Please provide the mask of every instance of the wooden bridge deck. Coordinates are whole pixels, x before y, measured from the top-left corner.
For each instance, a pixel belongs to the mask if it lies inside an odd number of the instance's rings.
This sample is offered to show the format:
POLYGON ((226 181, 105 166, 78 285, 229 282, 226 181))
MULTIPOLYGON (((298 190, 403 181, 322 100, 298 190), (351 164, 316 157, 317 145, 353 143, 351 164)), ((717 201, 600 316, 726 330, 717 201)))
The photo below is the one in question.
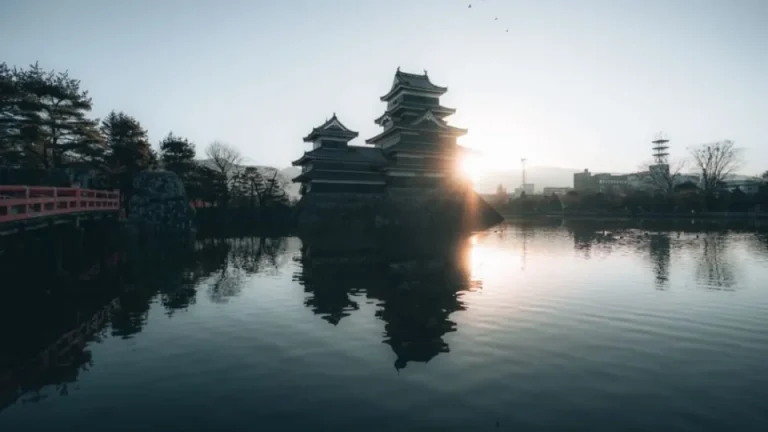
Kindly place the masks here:
POLYGON ((64 188, 29 186, 0 186, 0 236, 25 229, 33 229, 55 224, 77 222, 79 218, 85 216, 94 218, 117 217, 120 210, 120 200, 118 192, 72 188, 64 188))

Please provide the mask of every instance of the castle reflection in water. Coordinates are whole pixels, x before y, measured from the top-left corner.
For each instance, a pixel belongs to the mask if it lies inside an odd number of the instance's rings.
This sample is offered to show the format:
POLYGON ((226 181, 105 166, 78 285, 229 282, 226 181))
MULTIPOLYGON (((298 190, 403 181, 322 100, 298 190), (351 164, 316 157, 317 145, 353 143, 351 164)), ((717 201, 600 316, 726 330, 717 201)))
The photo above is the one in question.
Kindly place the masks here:
MULTIPOLYGON (((303 294, 304 307, 332 326, 337 326, 354 314, 372 314, 383 323, 383 340, 394 352, 394 366, 398 371, 412 362, 427 362, 451 350, 446 335, 458 330, 455 313, 466 309, 465 293, 482 289, 482 275, 500 273, 500 267, 518 266, 526 272, 526 256, 536 257, 544 252, 553 257, 579 256, 577 262, 620 252, 644 258, 659 290, 669 289, 671 257, 690 257, 695 284, 710 290, 728 291, 739 288, 739 262, 731 255, 739 246, 764 255, 768 249, 768 235, 751 227, 743 228, 743 237, 735 237, 731 227, 728 236, 722 228, 697 226, 663 227, 606 226, 602 224, 555 222, 506 225, 473 237, 428 237, 385 238, 353 236, 342 233, 327 233, 311 238, 268 237, 200 240, 191 248, 146 247, 138 251, 129 251, 117 272, 104 279, 79 283, 77 287, 58 287, 30 281, 19 282, 25 289, 5 290, 0 306, 0 339, 4 344, 0 354, 0 411, 17 402, 37 402, 56 394, 64 395, 100 359, 90 353, 93 345, 107 338, 130 339, 148 327, 150 310, 160 310, 169 318, 205 303, 219 305, 234 303, 232 310, 223 305, 222 314, 233 314, 247 286, 286 288, 273 280, 293 280, 293 291, 303 294), (499 254, 496 261, 476 256, 485 249, 499 254)), ((551 272, 561 264, 555 258, 532 272, 551 272)), ((491 293, 490 281, 484 295, 491 293)), ((154 326, 166 325, 155 320, 154 326)))
POLYGON ((293 278, 303 285, 307 295, 305 305, 328 322, 335 325, 360 307, 360 301, 373 300, 377 305, 376 316, 384 322, 384 342, 391 346, 396 356, 394 365, 398 370, 406 367, 409 362, 427 362, 438 355, 450 351, 444 339, 445 334, 456 330, 456 324, 450 318, 452 313, 466 309, 460 298, 463 292, 480 288, 480 283, 471 279, 471 237, 437 238, 411 237, 407 239, 346 239, 342 236, 326 236, 325 239, 303 239, 300 256, 296 258, 302 265, 293 278))

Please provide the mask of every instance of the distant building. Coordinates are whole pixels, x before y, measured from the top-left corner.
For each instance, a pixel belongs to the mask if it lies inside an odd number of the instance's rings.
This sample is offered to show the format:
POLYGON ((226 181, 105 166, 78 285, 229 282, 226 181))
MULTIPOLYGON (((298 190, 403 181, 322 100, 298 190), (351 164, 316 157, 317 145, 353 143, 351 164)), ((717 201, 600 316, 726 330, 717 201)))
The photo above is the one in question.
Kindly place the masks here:
POLYGON ((678 174, 674 180, 675 186, 685 183, 692 183, 698 185, 700 184, 701 180, 699 175, 687 174, 678 174))
POLYGON ((760 188, 763 184, 763 182, 756 180, 732 180, 730 181, 725 181, 725 187, 728 191, 733 192, 738 189, 746 194, 757 194, 760 190, 760 188))
POLYGON ((494 197, 493 196, 493 201, 500 204, 507 203, 509 199, 509 196, 507 191, 505 187, 501 184, 500 183, 497 187, 496 193, 494 197))
POLYGON ((533 195, 535 190, 534 185, 535 184, 529 183, 525 184, 525 185, 515 188, 514 192, 514 196, 518 197, 522 196, 523 192, 526 195, 533 195))
POLYGON ((573 188, 569 187, 544 187, 543 190, 543 194, 549 196, 554 195, 561 196, 559 195, 564 195, 569 192, 573 190, 573 188))
POLYGON ((626 191, 630 187, 629 175, 625 175, 623 174, 619 175, 604 173, 592 175, 599 192, 608 193, 617 193, 626 191))
POLYGON ((592 192, 597 190, 597 188, 595 180, 592 175, 587 168, 582 172, 574 173, 573 177, 574 181, 574 190, 578 192, 592 192))
POLYGON ((648 173, 650 175, 662 177, 668 177, 670 174, 670 169, 669 164, 658 164, 650 165, 648 173))

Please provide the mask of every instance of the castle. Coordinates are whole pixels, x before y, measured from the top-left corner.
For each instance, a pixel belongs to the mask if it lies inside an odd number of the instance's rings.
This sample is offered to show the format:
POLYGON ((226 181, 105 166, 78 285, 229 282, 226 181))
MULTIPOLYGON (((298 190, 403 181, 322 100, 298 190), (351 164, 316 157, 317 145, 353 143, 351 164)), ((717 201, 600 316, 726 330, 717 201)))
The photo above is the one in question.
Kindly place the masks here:
POLYGON ((490 225, 500 222, 500 216, 474 193, 470 180, 460 174, 459 163, 467 150, 457 144, 457 138, 466 134, 467 130, 449 125, 445 119, 457 110, 441 106, 439 98, 447 92, 447 88, 433 84, 426 73, 422 75, 406 73, 397 69, 390 92, 379 98, 386 103, 386 111, 374 121, 383 128, 379 134, 366 140, 367 146, 351 145, 350 141, 358 137, 358 133, 345 126, 335 115, 304 137, 304 141, 312 144, 312 150, 306 152, 292 164, 301 167, 301 174, 292 180, 301 183, 302 201, 310 207, 329 207, 331 202, 337 202, 336 207, 347 207, 364 202, 385 201, 386 213, 398 223, 405 223, 406 213, 435 210, 441 201, 449 201, 459 205, 458 212, 476 211, 479 206, 485 215, 483 225, 490 225))

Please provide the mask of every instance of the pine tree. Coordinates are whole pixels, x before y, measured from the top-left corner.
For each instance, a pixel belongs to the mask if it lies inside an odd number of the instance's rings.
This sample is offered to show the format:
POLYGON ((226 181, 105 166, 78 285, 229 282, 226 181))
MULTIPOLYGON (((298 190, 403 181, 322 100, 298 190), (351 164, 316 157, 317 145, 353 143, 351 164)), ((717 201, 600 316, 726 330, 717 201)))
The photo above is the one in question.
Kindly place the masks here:
POLYGON ((93 154, 104 143, 97 129, 97 121, 85 117, 92 110, 92 101, 87 92, 80 89, 80 81, 70 77, 67 72, 59 73, 43 71, 38 64, 34 64, 27 70, 13 70, 17 95, 12 130, 18 131, 17 138, 25 154, 35 157, 43 167, 50 168, 62 166, 93 154))
POLYGON ((279 176, 278 170, 267 168, 263 173, 259 168, 250 166, 246 168, 236 175, 232 183, 232 193, 246 203, 251 209, 257 205, 266 207, 277 204, 284 204, 288 201, 285 189, 286 185, 283 178, 279 176))
POLYGON ((130 201, 132 194, 132 185, 135 174, 150 167, 152 163, 152 153, 146 132, 138 121, 125 113, 112 111, 101 123, 100 131, 104 137, 107 148, 104 157, 104 164, 106 165, 111 184, 119 187, 125 208, 130 201))
POLYGON ((195 148, 194 144, 190 142, 186 139, 175 135, 172 132, 160 142, 160 159, 165 169, 176 173, 183 180, 185 180, 194 167, 195 148))
POLYGON ((206 203, 219 205, 224 204, 228 195, 227 182, 226 176, 219 172, 210 168, 196 164, 187 174, 185 181, 185 187, 188 197, 194 201, 202 201, 206 203))
POLYGON ((38 162, 36 160, 31 164, 25 160, 24 143, 21 136, 22 128, 22 121, 20 108, 22 95, 20 91, 16 72, 8 67, 5 63, 0 63, 0 165, 5 166, 18 166, 33 165, 38 162))
POLYGON ((121 172, 134 173, 149 168, 153 157, 146 131, 136 119, 122 112, 112 111, 101 123, 100 130, 104 137, 108 152, 108 161, 110 166, 121 172))

